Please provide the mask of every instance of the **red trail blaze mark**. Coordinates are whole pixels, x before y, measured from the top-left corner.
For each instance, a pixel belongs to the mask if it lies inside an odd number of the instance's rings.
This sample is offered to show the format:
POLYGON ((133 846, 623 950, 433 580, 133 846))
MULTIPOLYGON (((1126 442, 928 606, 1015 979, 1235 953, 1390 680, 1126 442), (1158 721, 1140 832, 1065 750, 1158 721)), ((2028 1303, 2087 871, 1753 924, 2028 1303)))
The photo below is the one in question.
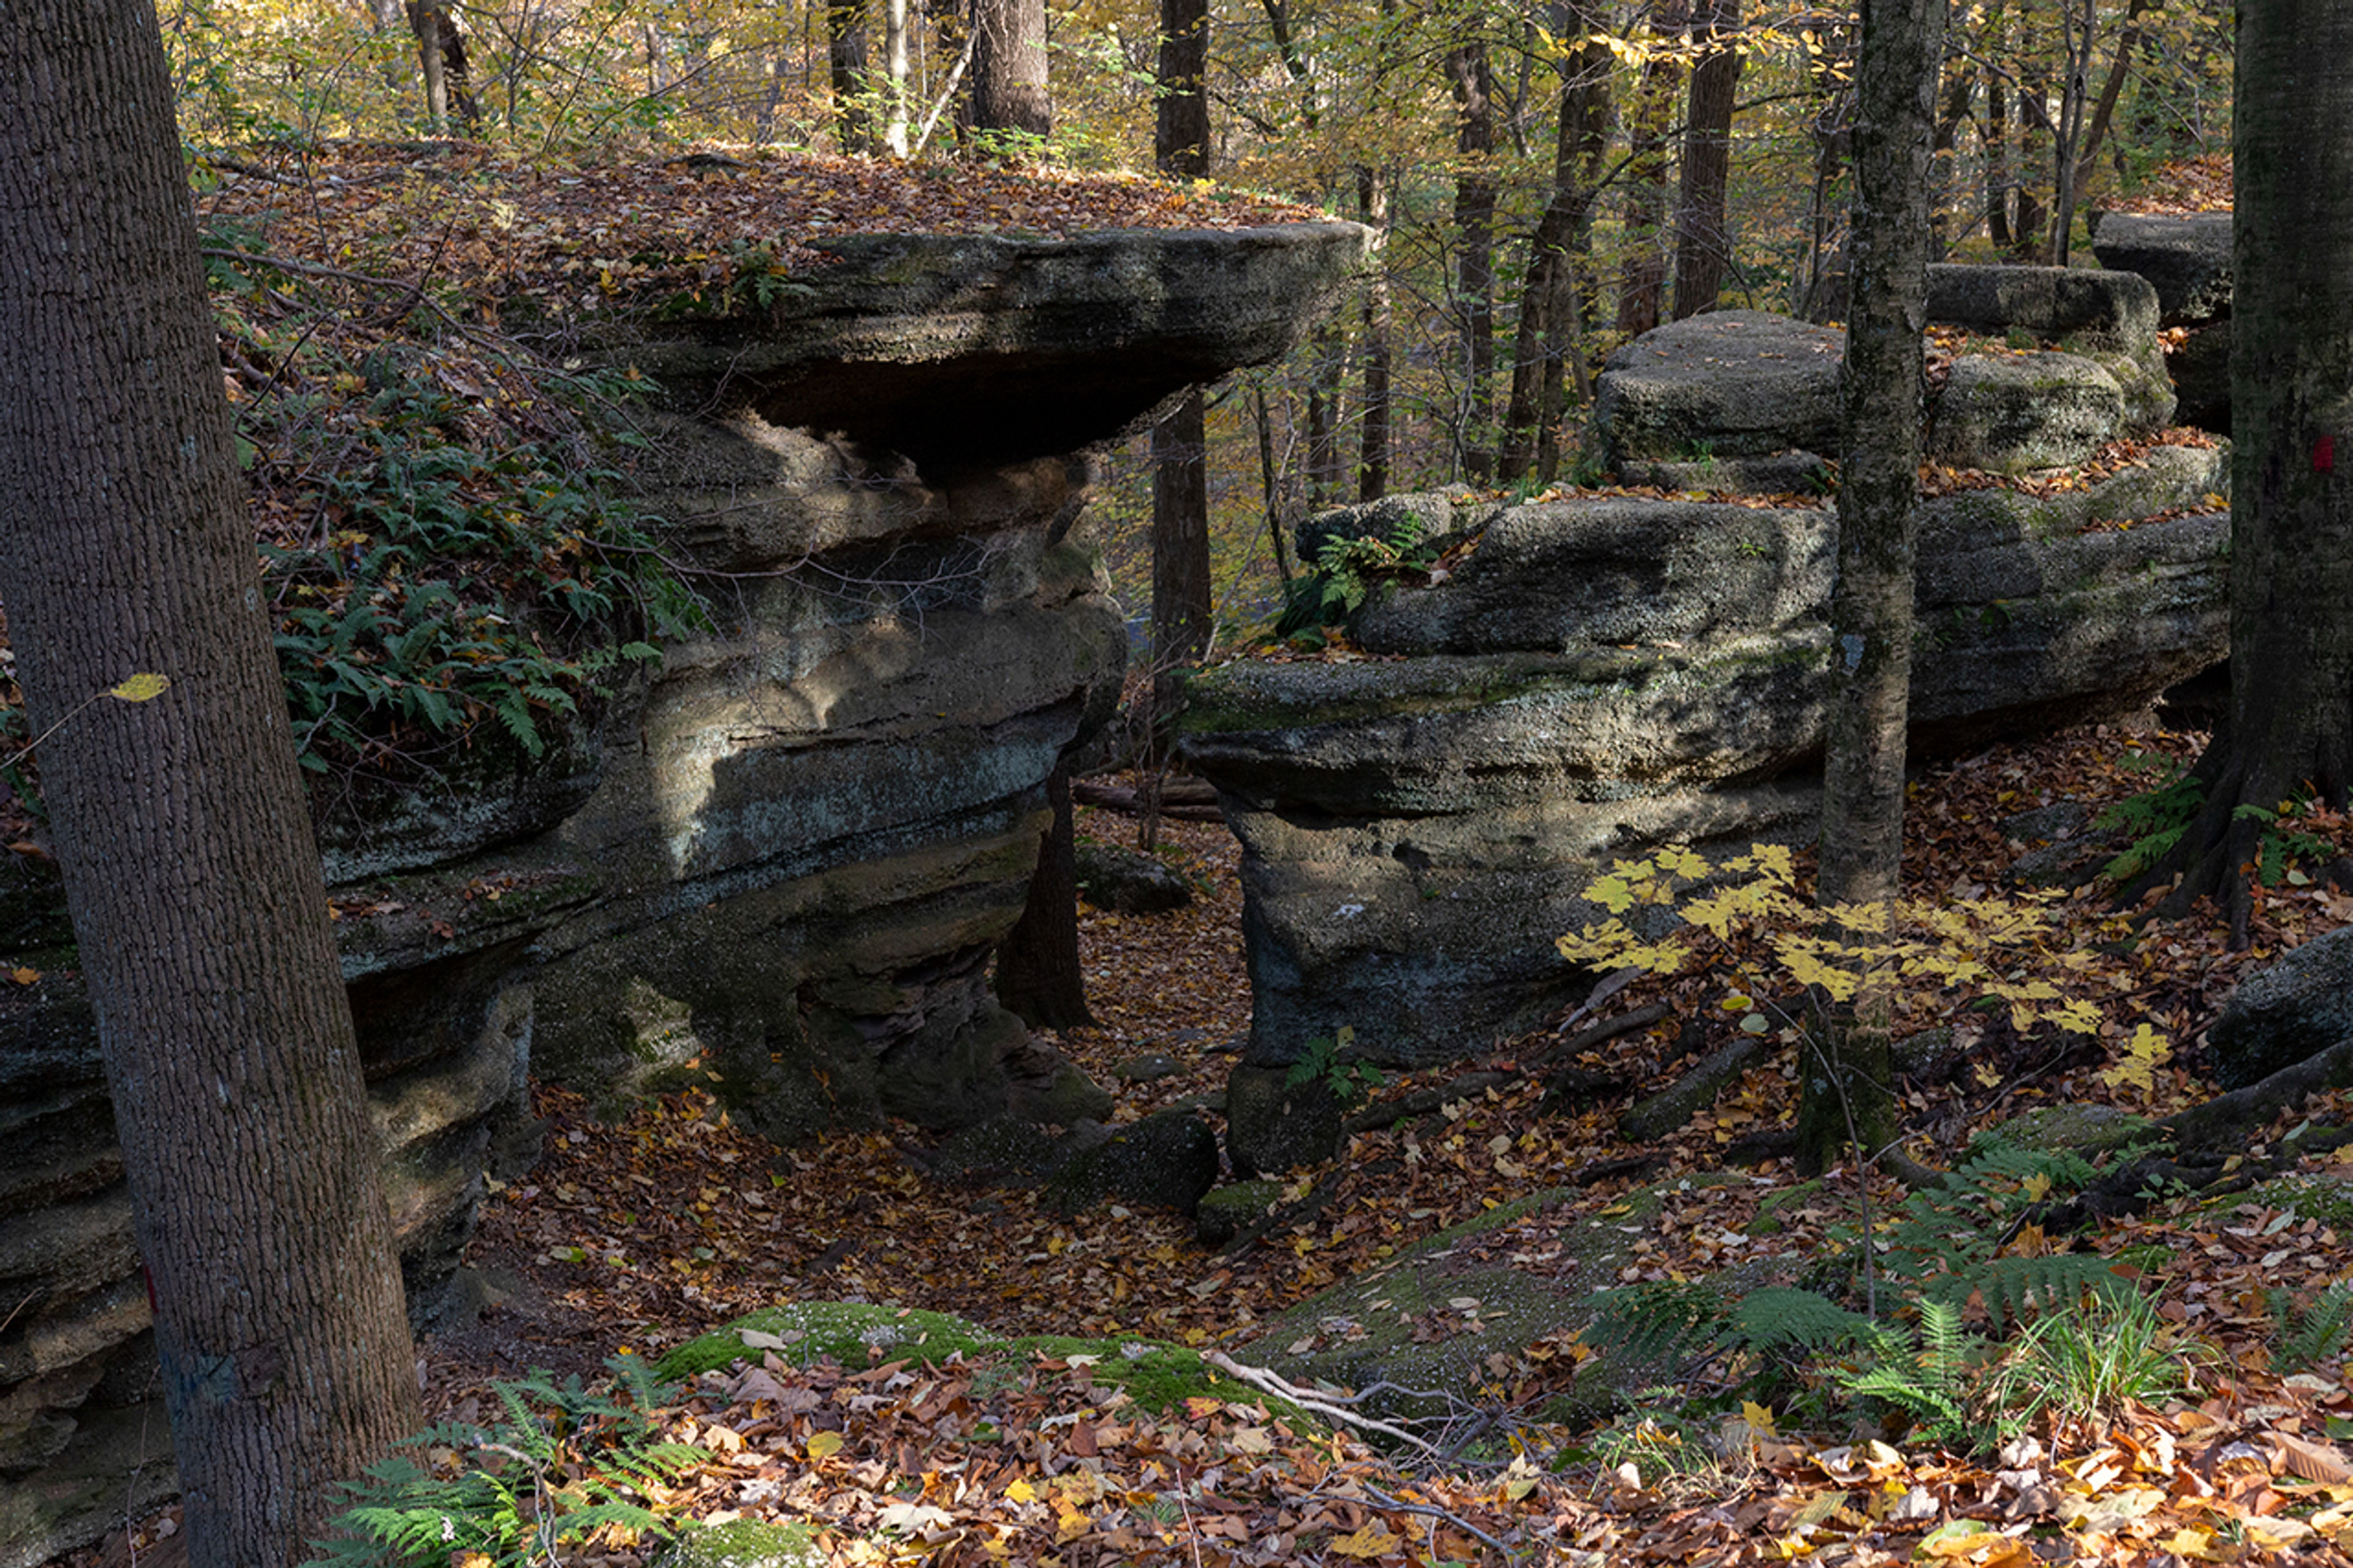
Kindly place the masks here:
POLYGON ((2325 435, 2318 437, 2314 444, 2312 454, 2312 466, 2315 471, 2320 473, 2328 473, 2333 471, 2335 461, 2333 436, 2325 435))

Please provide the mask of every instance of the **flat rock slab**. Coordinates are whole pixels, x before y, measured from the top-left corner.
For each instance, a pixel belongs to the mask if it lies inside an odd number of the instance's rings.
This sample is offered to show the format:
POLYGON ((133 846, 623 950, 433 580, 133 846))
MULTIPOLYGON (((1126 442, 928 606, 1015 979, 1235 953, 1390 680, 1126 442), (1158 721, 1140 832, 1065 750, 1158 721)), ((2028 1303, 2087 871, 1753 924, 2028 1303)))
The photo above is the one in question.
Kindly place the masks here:
POLYGON ((2138 274, 2155 288, 2164 327, 2195 325, 2229 315, 2234 276, 2232 216, 2230 212, 2187 215, 2149 215, 2110 212, 2100 216, 2094 237, 2094 251, 2105 269, 2138 274))
POLYGON ((604 351, 638 364, 690 408, 718 384, 774 426, 805 426, 908 455, 928 472, 1077 451, 1122 433, 1178 391, 1284 353, 1354 279, 1370 247, 1371 232, 1353 223, 1335 222, 1235 230, 1115 231, 1049 241, 976 236, 862 236, 827 241, 817 247, 837 258, 753 317, 609 337, 604 351))
POLYGON ((1763 311, 1723 310, 1657 328, 1610 354, 1596 392, 1595 425, 1609 462, 1762 456, 1792 448, 1831 453, 1839 447, 1843 332, 1763 311))
POLYGON ((2008 474, 2020 474, 2081 464, 2124 430, 2126 396, 2116 379, 2093 359, 2063 353, 2045 352, 2005 355, 1974 354, 1957 358, 1931 417, 1926 450, 1927 460, 2008 474))

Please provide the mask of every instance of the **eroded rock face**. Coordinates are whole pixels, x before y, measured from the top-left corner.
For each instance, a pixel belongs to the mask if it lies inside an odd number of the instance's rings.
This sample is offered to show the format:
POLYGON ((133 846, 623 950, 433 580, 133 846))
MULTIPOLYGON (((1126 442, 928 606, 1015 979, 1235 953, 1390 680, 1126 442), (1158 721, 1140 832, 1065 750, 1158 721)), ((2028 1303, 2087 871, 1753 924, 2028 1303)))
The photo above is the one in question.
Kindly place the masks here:
MULTIPOLYGON (((1124 637, 1082 523, 1088 444, 1113 437, 1184 385, 1280 354, 1351 277, 1369 237, 1356 226, 1098 237, 1067 242, 899 239, 839 245, 840 263, 765 312, 653 330, 607 324, 603 351, 654 373, 670 401, 647 429, 666 548, 699 570, 712 616, 539 773, 503 772, 370 802, 322 822, 345 968, 416 1319, 440 1310, 489 1174, 512 1174, 533 1156, 526 1075, 568 1083, 607 1104, 689 1082, 715 1089, 744 1122, 784 1140, 895 1115, 949 1128, 1010 1108, 1061 1123, 1109 1114, 1111 1099, 994 1003, 987 962, 1019 914, 1046 825, 1049 772, 1109 715, 1123 672, 1124 637)), ((128 1406, 152 1393, 146 1310, 90 1015, 66 978, 73 959, 55 889, 16 863, 0 867, 0 937, 49 978, 0 992, 0 1568, 27 1568, 120 1518, 132 1443, 164 1418, 128 1406)))
POLYGON ((2103 214, 2094 231, 2094 250, 2105 268, 2144 276, 2157 290, 2162 327, 2188 329, 2166 347, 2166 363, 2178 390, 2181 422, 2226 434, 2231 430, 2230 323, 2234 267, 2232 215, 2224 212, 2189 215, 2103 214))
MULTIPOLYGON (((1511 508, 1493 517, 1444 581, 1404 589, 1362 620, 1362 640, 1382 658, 1344 662, 1236 661, 1196 679, 1184 725, 1186 756, 1213 784, 1244 848, 1245 930, 1254 1006, 1251 1037, 1233 1086, 1229 1152, 1241 1169, 1280 1169, 1300 1157, 1298 1120, 1314 1109, 1278 1086, 1310 1038, 1346 1026, 1372 1059, 1413 1068, 1470 1053, 1569 1000, 1587 980, 1556 954, 1555 938, 1600 916, 1577 893, 1609 860, 1670 839, 1724 848, 1811 833, 1828 682, 1828 604, 1836 517, 1827 510, 1598 498, 1511 508)), ((2224 452, 2166 446, 2103 484, 2046 499, 2006 490, 1972 490, 1926 503, 1922 515, 1912 746, 1919 755, 2132 710, 2224 654, 2227 514, 2207 510, 2118 526, 2179 508, 2203 508, 2228 485, 2224 452)))

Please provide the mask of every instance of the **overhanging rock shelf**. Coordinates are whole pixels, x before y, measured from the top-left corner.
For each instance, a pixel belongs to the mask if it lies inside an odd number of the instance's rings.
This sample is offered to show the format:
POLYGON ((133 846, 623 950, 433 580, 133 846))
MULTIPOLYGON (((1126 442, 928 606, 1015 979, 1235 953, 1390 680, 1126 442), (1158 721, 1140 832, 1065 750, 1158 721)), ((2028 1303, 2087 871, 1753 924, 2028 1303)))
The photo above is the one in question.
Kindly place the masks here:
MULTIPOLYGON (((527 1070, 611 1102, 685 1081, 714 1085, 747 1123, 783 1140, 897 1114, 946 1127, 1013 1105, 1064 1118, 1108 1101, 992 1001, 986 963, 1019 913, 1048 813, 1045 779, 1116 701, 1124 634, 1082 526, 1089 447, 1122 434, 1185 386, 1277 357, 1318 320, 1362 264, 1369 236, 1351 224, 1258 229, 1105 233, 1057 241, 902 236, 834 243, 834 261, 765 307, 690 323, 587 322, 591 353, 650 371, 668 399, 649 419, 667 547, 715 574, 711 633, 665 648, 660 668, 557 758, 522 773, 321 814, 320 840, 341 906, 343 958, 387 1162, 415 1315, 465 1305, 450 1283, 489 1173, 510 1173, 532 1158, 527 1070)), ((0 946, 45 972, 38 985, 0 990, 0 1293, 12 1310, 0 1328, 0 1568, 28 1568, 171 1484, 161 1405, 142 1406, 153 1359, 109 1107, 56 888, 19 863, 0 873, 0 946)))

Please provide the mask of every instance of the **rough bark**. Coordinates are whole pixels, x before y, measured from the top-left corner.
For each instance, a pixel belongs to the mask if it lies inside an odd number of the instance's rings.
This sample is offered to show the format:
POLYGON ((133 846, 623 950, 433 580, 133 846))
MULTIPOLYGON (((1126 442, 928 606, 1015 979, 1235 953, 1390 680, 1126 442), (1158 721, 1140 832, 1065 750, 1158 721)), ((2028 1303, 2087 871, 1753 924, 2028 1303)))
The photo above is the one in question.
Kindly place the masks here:
POLYGON ((1071 782, 1066 763, 1050 773, 1047 788, 1054 819, 1040 843, 1039 864, 1031 879, 1022 915, 997 952, 996 990, 1000 1003, 1033 1027, 1061 1029, 1093 1026, 1096 1022, 1088 1005, 1079 945, 1078 897, 1071 782))
MULTIPOLYGON (((1561 353, 1577 353, 1577 285, 1589 252, 1592 206, 1609 131, 1609 55, 1599 45, 1582 41, 1568 56, 1560 95, 1551 189, 1530 245, 1529 260, 1514 340, 1509 397, 1499 442, 1497 477, 1507 485, 1525 477, 1542 452, 1557 445, 1553 427, 1563 414, 1561 353)), ((1594 26, 1589 12, 1575 7, 1567 17, 1580 37, 1588 37, 1594 26)))
MULTIPOLYGON (((1630 337, 1655 328, 1661 322, 1668 259, 1662 243, 1667 213, 1666 187, 1672 113, 1683 68, 1672 54, 1662 50, 1648 57, 1641 69, 1629 131, 1623 230, 1627 251, 1621 272, 1617 326, 1630 337)), ((1671 46, 1679 41, 1687 25, 1689 0, 1660 0, 1651 27, 1660 43, 1671 46)))
POLYGON ((1463 472, 1472 482, 1484 485, 1493 471, 1492 386, 1494 368, 1494 303, 1493 231, 1498 190, 1492 165, 1495 137, 1494 85, 1484 42, 1472 42, 1450 49, 1445 64, 1457 110, 1458 169, 1452 217, 1457 238, 1456 305, 1464 379, 1459 446, 1463 472))
MULTIPOLYGON (((1361 327, 1356 346, 1361 369, 1362 405, 1356 500, 1360 502, 1377 500, 1388 494, 1391 440, 1391 290, 1386 264, 1377 264, 1367 279, 1363 300, 1361 327)), ((1376 170, 1358 168, 1359 220, 1386 238, 1388 225, 1389 194, 1388 181, 1376 170)))
POLYGON ((1155 144, 1156 168, 1165 174, 1190 179, 1205 177, 1208 172, 1210 132, 1206 81, 1209 26, 1207 0, 1162 0, 1156 83, 1158 94, 1155 144))
POLYGON ((255 567, 154 12, 142 0, 34 0, 0 30, 0 592, 35 733, 56 725, 38 753, 52 835, 99 1032, 142 1249, 157 1304, 156 1337, 185 1501, 189 1559, 202 1568, 300 1563, 336 1479, 353 1476, 418 1420, 415 1375, 379 1162, 255 567), (168 676, 169 690, 139 705, 94 698, 135 670, 168 676))
POLYGON ((835 136, 839 151, 851 155, 873 152, 877 140, 868 89, 869 40, 866 0, 847 0, 825 7, 835 136))
POLYGON ((461 31, 451 9, 438 0, 410 0, 406 13, 418 44, 427 97, 427 117, 435 134, 447 132, 452 108, 469 133, 480 129, 480 109, 470 91, 470 64, 461 31))
MULTIPOLYGON (((1864 0, 1857 75, 1858 122, 1851 235, 1851 303, 1847 336, 1837 574, 1831 606, 1833 688, 1828 721, 1818 895, 1823 906, 1890 900, 1899 892, 1905 729, 1913 644, 1915 516, 1923 406, 1930 154, 1946 0, 1864 0)), ((1884 997, 1865 993, 1851 1014, 1820 1030, 1800 1068, 1799 1168, 1819 1172, 1852 1139, 1867 1160, 1891 1142, 1894 1116, 1884 997)))
POLYGON ((2254 858, 2264 825, 2240 806, 2273 809, 2305 794, 2341 809, 2353 787, 2353 72, 2315 67, 2353 49, 2353 9, 2319 0, 2241 0, 2234 96, 2234 290, 2231 350, 2233 404, 2231 708, 2227 723, 2197 765, 2207 803, 2177 847, 2130 896, 2180 875, 2165 911, 2183 914, 2198 897, 2221 896, 2237 944, 2246 942, 2251 898, 2246 866, 2254 858))
POLYGON ((1702 0, 1694 37, 1721 45, 1700 57, 1692 72, 1676 216, 1673 314, 1678 321, 1715 306, 1732 258, 1725 204, 1735 93, 1745 58, 1739 49, 1721 43, 1737 34, 1741 25, 1740 0, 1702 0))
POLYGON ((974 0, 970 127, 979 131, 1011 131, 1042 138, 1052 133, 1053 117, 1049 79, 1045 0, 974 0))

